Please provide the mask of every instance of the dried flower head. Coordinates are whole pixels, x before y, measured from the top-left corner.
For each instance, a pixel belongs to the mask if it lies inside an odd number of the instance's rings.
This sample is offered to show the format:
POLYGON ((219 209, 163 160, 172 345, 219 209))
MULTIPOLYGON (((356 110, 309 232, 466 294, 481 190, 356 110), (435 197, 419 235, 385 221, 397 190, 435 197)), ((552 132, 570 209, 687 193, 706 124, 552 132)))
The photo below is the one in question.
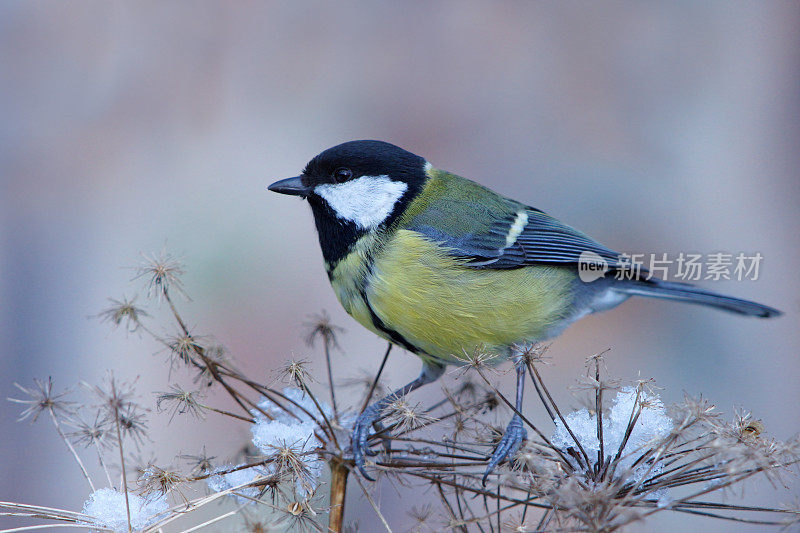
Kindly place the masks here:
POLYGON ((501 401, 496 392, 492 390, 486 390, 482 402, 483 412, 491 412, 498 408, 501 401))
POLYGON ((104 381, 108 382, 103 386, 97 385, 91 385, 85 382, 81 382, 82 386, 94 394, 100 401, 98 406, 107 416, 113 420, 115 416, 115 411, 125 409, 128 405, 136 403, 132 400, 135 396, 135 383, 138 378, 132 382, 118 381, 109 373, 104 381))
POLYGON ((340 333, 344 333, 344 329, 333 324, 327 311, 323 310, 320 314, 312 315, 310 321, 304 324, 308 330, 305 337, 306 344, 312 347, 315 345, 317 339, 321 339, 326 346, 333 348, 338 348, 337 335, 340 333))
POLYGON ((305 443, 295 444, 290 444, 286 442, 272 446, 274 451, 266 458, 273 463, 276 472, 295 482, 298 494, 305 495, 312 493, 316 488, 318 478, 321 473, 321 467, 315 454, 310 455, 303 451, 305 443))
POLYGON ((107 378, 108 383, 105 388, 100 386, 92 386, 82 381, 83 386, 95 394, 100 400, 99 408, 105 421, 112 425, 117 425, 122 437, 130 437, 138 447, 145 440, 147 431, 146 409, 134 401, 135 391, 133 383, 119 382, 114 379, 113 375, 109 374, 107 378))
POLYGON ((418 506, 412 506, 408 514, 412 518, 413 522, 411 529, 413 531, 421 531, 429 525, 428 523, 434 514, 432 505, 430 503, 418 506))
POLYGON ((140 318, 148 315, 143 309, 136 306, 135 303, 136 297, 129 300, 124 296, 121 301, 111 298, 108 299, 113 305, 99 313, 98 316, 102 321, 111 323, 115 327, 119 327, 124 321, 126 329, 130 332, 136 331, 141 325, 140 318))
POLYGON ((550 347, 550 344, 534 343, 523 343, 519 344, 511 344, 510 354, 512 359, 520 359, 526 364, 547 363, 545 356, 550 347))
POLYGON ((150 297, 156 297, 159 301, 163 297, 169 297, 169 291, 174 288, 178 292, 188 299, 188 295, 184 291, 180 278, 185 272, 182 264, 169 253, 162 249, 160 253, 148 255, 143 253, 144 263, 136 269, 136 274, 134 279, 145 278, 147 282, 148 293, 150 297))
POLYGON ((579 376, 576 380, 578 384, 573 387, 576 390, 601 391, 605 391, 618 390, 620 387, 620 381, 613 379, 600 379, 591 375, 587 374, 579 376))
POLYGON ((67 416, 73 414, 75 407, 75 403, 63 399, 72 391, 66 390, 57 394, 53 392, 53 382, 51 376, 45 381, 34 379, 35 387, 27 388, 15 383, 15 387, 31 398, 29 399, 22 399, 8 398, 8 401, 28 406, 20 413, 18 420, 21 421, 32 417, 32 423, 36 421, 42 412, 47 411, 53 416, 63 415, 67 416))
POLYGON ((287 530, 304 532, 308 531, 321 532, 326 530, 320 525, 316 521, 319 512, 313 508, 309 499, 301 501, 291 501, 282 507, 278 507, 279 517, 275 524, 286 524, 287 530))
POLYGON ((513 533, 530 533, 536 531, 538 528, 534 525, 526 520, 525 513, 523 512, 517 512, 503 523, 504 530, 513 533))
POLYGON ((100 448, 106 448, 115 446, 115 439, 112 435, 112 428, 102 412, 98 412, 95 416, 94 421, 90 423, 80 417, 67 423, 76 428, 76 431, 69 433, 68 436, 75 444, 79 444, 86 447, 93 446, 100 448))
POLYGON ((186 391, 179 385, 170 385, 170 391, 156 393, 158 394, 156 406, 158 411, 170 411, 170 421, 172 421, 175 415, 187 413, 198 418, 205 418, 204 413, 205 408, 199 401, 202 394, 200 391, 186 391))
POLYGON ((200 342, 200 338, 190 335, 181 335, 167 339, 167 346, 170 353, 169 358, 171 370, 178 363, 183 363, 188 365, 194 363, 198 355, 204 353, 204 349, 200 342))
POLYGON ((751 413, 739 410, 734 413, 733 429, 740 434, 741 439, 752 439, 760 437, 765 430, 765 424, 759 419, 754 419, 751 413))
POLYGON ((248 517, 245 517, 244 521, 245 529, 247 533, 267 533, 279 531, 283 528, 278 529, 275 524, 265 521, 248 517))
POLYGON ((431 416, 423 411, 419 404, 410 404, 405 397, 395 397, 384 409, 384 413, 390 423, 395 427, 397 432, 404 433, 419 428, 437 420, 436 417, 431 416))
POLYGON ((204 474, 214 469, 213 461, 217 458, 214 456, 208 456, 205 445, 204 445, 200 453, 196 455, 184 454, 179 455, 179 457, 187 462, 191 469, 192 474, 196 476, 204 474))
POLYGON ((313 378, 308 370, 309 361, 302 359, 293 359, 281 369, 280 373, 283 381, 286 382, 291 382, 301 389, 305 389, 308 383, 312 382, 313 378))
POLYGON ((140 475, 137 481, 141 494, 148 496, 155 494, 165 495, 173 491, 180 496, 185 503, 189 502, 182 490, 187 488, 188 478, 175 470, 162 468, 154 464, 149 464, 140 475))
POLYGON ((219 371, 219 367, 224 366, 231 366, 230 359, 224 346, 215 344, 204 348, 202 352, 202 356, 192 359, 193 365, 197 372, 193 379, 193 381, 201 386, 210 387, 216 382, 215 374, 219 371))
POLYGON ((132 439, 137 446, 141 445, 147 437, 147 419, 145 413, 145 409, 136 404, 131 403, 126 405, 123 409, 117 412, 117 416, 121 433, 123 437, 128 437, 132 439))
POLYGON ((493 365, 501 360, 500 354, 489 351, 486 347, 481 345, 476 347, 471 351, 464 350, 461 354, 454 354, 454 358, 459 362, 461 366, 455 368, 460 375, 463 375, 471 369, 482 370, 489 370, 497 372, 493 365))

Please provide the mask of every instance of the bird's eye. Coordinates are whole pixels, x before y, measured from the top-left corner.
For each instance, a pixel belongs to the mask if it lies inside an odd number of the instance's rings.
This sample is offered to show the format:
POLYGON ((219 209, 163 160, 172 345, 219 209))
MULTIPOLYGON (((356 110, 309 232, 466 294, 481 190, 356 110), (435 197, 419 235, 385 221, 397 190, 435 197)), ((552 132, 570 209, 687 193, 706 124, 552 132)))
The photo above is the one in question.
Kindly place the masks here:
POLYGON ((341 167, 334 171, 332 176, 335 182, 340 183, 350 180, 353 176, 352 172, 349 168, 341 167))

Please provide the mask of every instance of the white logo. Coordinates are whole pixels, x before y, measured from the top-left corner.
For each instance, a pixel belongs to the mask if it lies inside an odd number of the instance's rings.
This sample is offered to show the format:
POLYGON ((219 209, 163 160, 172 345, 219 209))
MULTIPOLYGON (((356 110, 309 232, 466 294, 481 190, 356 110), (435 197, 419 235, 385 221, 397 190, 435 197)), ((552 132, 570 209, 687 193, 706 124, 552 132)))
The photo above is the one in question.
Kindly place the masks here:
POLYGON ((579 279, 584 282, 589 283, 605 276, 609 269, 608 262, 598 254, 592 251, 582 251, 579 257, 578 268, 579 279))

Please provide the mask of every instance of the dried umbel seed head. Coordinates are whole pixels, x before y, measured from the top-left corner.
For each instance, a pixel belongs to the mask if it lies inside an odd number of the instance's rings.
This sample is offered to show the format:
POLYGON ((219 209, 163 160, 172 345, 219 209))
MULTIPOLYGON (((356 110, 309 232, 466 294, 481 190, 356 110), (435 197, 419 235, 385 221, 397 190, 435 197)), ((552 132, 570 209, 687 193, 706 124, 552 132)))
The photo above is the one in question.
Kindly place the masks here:
POLYGON ((303 514, 304 508, 302 504, 298 502, 290 502, 287 507, 287 512, 294 516, 299 516, 303 514))
POLYGON ((331 348, 338 348, 337 334, 345 332, 344 329, 333 324, 329 315, 325 310, 320 314, 310 316, 311 320, 305 324, 308 329, 305 339, 306 344, 310 346, 314 346, 318 338, 322 340, 325 345, 331 348))
POLYGON ((144 261, 136 270, 135 279, 144 278, 146 282, 149 295, 156 298, 160 301, 162 297, 168 297, 169 291, 172 287, 188 299, 188 295, 184 292, 180 276, 185 273, 183 265, 170 254, 163 250, 159 253, 150 255, 142 254, 144 261))
POLYGON ((463 350, 462 354, 454 354, 455 359, 461 363, 461 366, 455 369, 459 374, 464 375, 472 369, 491 370, 497 372, 492 366, 501 355, 489 350, 484 346, 480 345, 475 347, 472 351, 463 350))
POLYGON ((733 426, 739 437, 744 440, 758 438, 765 430, 765 424, 759 419, 754 419, 749 412, 740 412, 735 413, 735 418, 733 426))
POLYGON ((42 412, 50 412, 53 416, 62 415, 71 415, 75 410, 76 404, 62 399, 71 392, 69 390, 56 394, 53 390, 53 381, 51 377, 45 381, 34 379, 36 388, 26 388, 14 382, 15 387, 31 398, 29 399, 19 399, 9 398, 9 401, 27 406, 19 417, 20 421, 30 418, 35 421, 42 412))
POLYGON ((308 369, 309 361, 300 359, 302 360, 292 360, 281 369, 281 373, 283 380, 293 383, 298 387, 304 390, 307 384, 313 382, 313 379, 308 369))
POLYGON ((392 424, 396 426, 399 432, 409 431, 421 427, 437 420, 436 418, 429 415, 423 411, 419 404, 413 405, 406 401, 405 397, 399 397, 390 403, 385 410, 388 419, 392 424))
POLYGON ((124 322, 127 330, 131 332, 136 331, 140 325, 140 318, 149 315, 143 310, 135 305, 136 298, 128 299, 124 297, 120 300, 109 298, 112 306, 100 312, 98 316, 102 321, 111 323, 114 327, 118 327, 124 322))
POLYGON ((745 425, 741 428, 742 436, 746 438, 755 438, 761 435, 765 430, 765 426, 761 420, 751 420, 745 425))
POLYGON ((525 364, 545 363, 545 355, 550 347, 550 344, 530 343, 525 343, 521 344, 513 344, 511 347, 511 352, 512 358, 520 358, 525 364))

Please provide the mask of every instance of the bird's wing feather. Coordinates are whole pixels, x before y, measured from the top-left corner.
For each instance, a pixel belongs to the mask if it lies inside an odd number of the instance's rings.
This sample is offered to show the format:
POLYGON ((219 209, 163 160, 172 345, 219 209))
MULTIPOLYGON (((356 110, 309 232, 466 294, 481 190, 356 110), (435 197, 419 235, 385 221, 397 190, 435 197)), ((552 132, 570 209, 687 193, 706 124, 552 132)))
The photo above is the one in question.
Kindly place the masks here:
POLYGON ((501 196, 471 181, 449 174, 436 176, 443 182, 437 184, 413 216, 406 221, 405 228, 419 232, 448 248, 452 256, 467 260, 467 265, 475 268, 506 269, 538 264, 567 265, 578 264, 582 252, 591 252, 603 258, 611 269, 623 267, 625 263, 619 254, 541 211, 501 196))
POLYGON ((612 269, 622 266, 619 254, 541 211, 528 207, 516 212, 512 220, 499 220, 494 223, 489 233, 472 234, 471 241, 480 242, 483 253, 469 256, 469 264, 476 267, 497 269, 514 268, 536 264, 574 265, 578 263, 583 253, 591 252, 605 260, 612 269))

